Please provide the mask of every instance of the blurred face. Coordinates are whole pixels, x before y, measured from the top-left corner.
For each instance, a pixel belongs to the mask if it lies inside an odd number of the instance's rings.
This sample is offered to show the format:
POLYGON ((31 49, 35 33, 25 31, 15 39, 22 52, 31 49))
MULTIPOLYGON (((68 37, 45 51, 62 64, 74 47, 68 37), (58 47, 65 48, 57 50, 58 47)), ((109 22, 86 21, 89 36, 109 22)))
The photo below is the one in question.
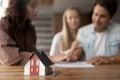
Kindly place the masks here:
POLYGON ((27 18, 31 20, 34 20, 37 14, 38 1, 39 0, 30 0, 28 4, 27 5, 27 18))
POLYGON ((107 28, 107 26, 111 19, 111 17, 107 9, 103 7, 98 4, 94 7, 93 16, 92 14, 92 19, 94 26, 95 31, 98 32, 102 32, 106 30, 107 28))
POLYGON ((80 17, 79 13, 75 10, 69 10, 66 14, 66 18, 68 26, 72 29, 77 29, 80 25, 80 17))

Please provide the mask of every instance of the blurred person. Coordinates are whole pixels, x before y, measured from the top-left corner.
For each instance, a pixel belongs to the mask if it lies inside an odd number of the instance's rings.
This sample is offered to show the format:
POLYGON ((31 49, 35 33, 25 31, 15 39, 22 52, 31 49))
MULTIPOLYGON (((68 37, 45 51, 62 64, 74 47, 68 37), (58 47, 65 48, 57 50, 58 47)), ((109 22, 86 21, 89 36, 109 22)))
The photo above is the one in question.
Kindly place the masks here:
POLYGON ((34 50, 36 50, 36 35, 34 27, 31 23, 35 18, 37 13, 37 8, 38 0, 9 0, 8 8, 6 10, 5 17, 3 17, 0 21, 0 64, 7 65, 24 65, 29 59, 33 53, 34 50))
MULTIPOLYGON (((81 15, 80 10, 78 8, 72 7, 67 9, 66 9, 63 15, 63 22, 62 31, 57 33, 54 37, 52 43, 50 51, 50 56, 54 56, 60 54, 67 54, 71 53, 74 49, 74 47, 75 46, 71 47, 73 42, 75 40, 78 30, 79 26, 80 28, 81 15)), ((74 45, 76 44, 73 44, 73 46, 74 45)))
MULTIPOLYGON (((88 63, 96 65, 105 64, 111 64, 120 63, 120 24, 113 22, 112 21, 112 17, 113 19, 115 12, 116 14, 118 3, 117 5, 117 0, 96 0, 93 8, 92 21, 93 23, 83 27, 79 29, 76 40, 79 44, 78 46, 71 54, 62 56, 60 60, 59 60, 56 62, 67 61, 76 61, 80 59, 83 55, 83 51, 85 55, 85 59, 88 63)), ((56 60, 56 57, 55 59, 53 58, 54 63, 56 60)))

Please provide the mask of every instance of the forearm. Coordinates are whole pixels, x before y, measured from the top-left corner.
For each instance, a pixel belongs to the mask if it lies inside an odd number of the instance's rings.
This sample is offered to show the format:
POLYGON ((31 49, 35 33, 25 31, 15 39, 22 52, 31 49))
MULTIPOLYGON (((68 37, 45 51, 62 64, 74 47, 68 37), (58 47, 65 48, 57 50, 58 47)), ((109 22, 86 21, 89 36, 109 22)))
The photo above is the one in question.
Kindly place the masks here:
POLYGON ((6 47, 4 48, 0 48, 0 56, 1 54, 0 59, 0 63, 4 65, 22 65, 26 63, 26 60, 27 62, 30 58, 32 54, 33 53, 27 52, 23 52, 19 53, 19 49, 18 48, 10 47, 6 47))
POLYGON ((66 57, 65 54, 57 54, 59 55, 49 56, 48 56, 50 60, 54 63, 62 62, 65 61, 66 57))
POLYGON ((83 54, 83 49, 81 48, 77 48, 72 52, 71 57, 72 57, 71 60, 74 61, 80 60, 83 54))

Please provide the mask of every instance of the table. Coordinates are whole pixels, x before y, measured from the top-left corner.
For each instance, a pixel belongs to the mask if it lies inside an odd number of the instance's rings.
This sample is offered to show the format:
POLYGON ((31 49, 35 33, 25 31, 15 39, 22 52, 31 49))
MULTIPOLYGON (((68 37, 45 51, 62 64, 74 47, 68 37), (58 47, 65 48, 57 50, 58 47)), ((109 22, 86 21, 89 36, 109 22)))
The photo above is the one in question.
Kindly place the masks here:
POLYGON ((22 66, 6 66, 0 65, 0 80, 120 80, 120 64, 116 64, 112 65, 111 64, 109 65, 101 65, 97 66, 94 68, 57 68, 55 69, 59 72, 58 73, 55 77, 49 76, 44 77, 36 76, 25 76, 23 75, 23 71, 24 67, 22 66))

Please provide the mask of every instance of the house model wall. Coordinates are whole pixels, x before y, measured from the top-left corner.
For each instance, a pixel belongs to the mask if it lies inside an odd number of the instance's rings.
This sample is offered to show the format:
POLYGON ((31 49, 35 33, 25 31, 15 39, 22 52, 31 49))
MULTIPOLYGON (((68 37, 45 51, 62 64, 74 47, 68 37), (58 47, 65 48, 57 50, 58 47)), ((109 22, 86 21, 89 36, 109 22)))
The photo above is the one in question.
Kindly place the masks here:
POLYGON ((44 66, 44 65, 36 55, 34 54, 31 58, 26 64, 24 67, 24 75, 35 75, 44 76, 48 74, 49 72, 50 74, 50 69, 47 69, 49 68, 44 66))

